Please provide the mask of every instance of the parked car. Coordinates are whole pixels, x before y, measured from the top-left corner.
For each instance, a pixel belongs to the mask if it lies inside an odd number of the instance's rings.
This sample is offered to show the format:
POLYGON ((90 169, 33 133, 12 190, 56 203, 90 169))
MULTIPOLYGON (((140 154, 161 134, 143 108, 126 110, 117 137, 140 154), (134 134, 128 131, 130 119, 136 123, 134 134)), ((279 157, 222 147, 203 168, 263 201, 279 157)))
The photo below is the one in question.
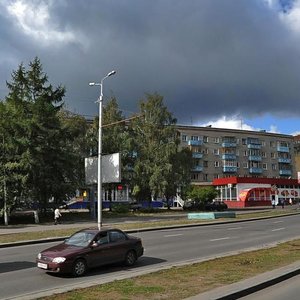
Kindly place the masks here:
POLYGON ((183 209, 186 210, 190 211, 195 210, 203 210, 204 208, 204 207, 203 203, 198 201, 192 200, 187 200, 184 202, 183 209))
POLYGON ((221 201, 214 201, 205 203, 197 201, 189 200, 187 201, 185 201, 183 208, 184 210, 188 210, 190 211, 194 210, 213 211, 223 211, 227 209, 228 208, 226 204, 227 203, 225 203, 221 201))
POLYGON ((205 210, 210 211, 223 211, 228 209, 228 208, 227 204, 221 201, 211 201, 213 202, 206 203, 205 206, 205 210))
POLYGON ((121 262, 128 266, 132 266, 139 257, 143 255, 144 249, 140 238, 131 236, 118 229, 101 229, 100 231, 97 229, 84 229, 75 233, 63 242, 53 247, 44 250, 38 254, 36 259, 37 267, 48 272, 65 273, 70 273, 77 277, 85 274, 88 269, 104 265, 121 262))

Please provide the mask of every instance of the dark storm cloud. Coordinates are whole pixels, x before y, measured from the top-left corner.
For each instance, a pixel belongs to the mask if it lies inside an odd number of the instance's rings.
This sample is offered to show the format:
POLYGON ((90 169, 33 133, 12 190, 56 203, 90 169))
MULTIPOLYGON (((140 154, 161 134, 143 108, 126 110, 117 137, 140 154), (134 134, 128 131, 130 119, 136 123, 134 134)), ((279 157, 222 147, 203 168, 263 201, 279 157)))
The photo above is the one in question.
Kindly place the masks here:
MULTIPOLYGON (((70 110, 89 115, 97 115, 97 108, 94 102, 100 93, 97 89, 88 86, 89 81, 98 81, 110 71, 116 68, 117 74, 105 81, 104 90, 106 98, 115 94, 122 109, 130 111, 138 111, 138 101, 147 93, 157 92, 164 96, 167 105, 181 123, 199 120, 205 121, 213 117, 240 113, 246 116, 253 116, 267 112, 275 114, 295 115, 300 108, 299 69, 300 65, 298 36, 285 26, 278 16, 278 11, 270 9, 263 0, 247 1, 194 0, 120 1, 81 1, 77 0, 61 1, 39 1, 49 5, 50 18, 47 22, 50 29, 65 33, 70 32, 76 37, 60 41, 58 37, 49 40, 37 39, 24 33, 16 24, 16 20, 7 14, 0 13, 1 68, 0 73, 0 98, 4 97, 5 81, 10 79, 10 73, 21 62, 27 63, 35 57, 39 56, 51 83, 65 85, 67 90, 66 103, 70 110)), ((24 1, 24 3, 38 3, 35 1, 24 1)), ((5 1, 6 5, 16 1, 5 1)))

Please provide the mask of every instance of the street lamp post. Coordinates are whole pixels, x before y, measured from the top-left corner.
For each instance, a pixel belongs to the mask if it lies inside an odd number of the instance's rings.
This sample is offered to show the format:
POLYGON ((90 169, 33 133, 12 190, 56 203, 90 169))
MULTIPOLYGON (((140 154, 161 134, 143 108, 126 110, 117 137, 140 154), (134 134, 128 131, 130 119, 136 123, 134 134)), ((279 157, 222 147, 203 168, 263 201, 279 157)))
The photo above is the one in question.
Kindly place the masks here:
POLYGON ((107 78, 117 73, 115 72, 117 71, 111 71, 105 77, 104 76, 100 82, 101 83, 96 83, 92 82, 88 84, 91 86, 100 86, 100 96, 98 101, 96 102, 99 102, 99 116, 98 135, 98 176, 97 189, 97 193, 98 219, 98 230, 100 230, 102 225, 102 117, 103 95, 103 81, 107 78))

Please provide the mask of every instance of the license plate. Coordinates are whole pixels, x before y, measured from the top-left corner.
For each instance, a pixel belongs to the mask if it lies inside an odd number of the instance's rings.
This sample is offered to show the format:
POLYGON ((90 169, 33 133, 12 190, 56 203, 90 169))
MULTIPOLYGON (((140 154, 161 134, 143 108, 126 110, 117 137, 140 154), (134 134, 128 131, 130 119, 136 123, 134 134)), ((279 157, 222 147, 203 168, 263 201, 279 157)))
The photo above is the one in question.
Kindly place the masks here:
POLYGON ((38 262, 37 265, 37 267, 44 269, 47 269, 48 267, 48 265, 43 263, 38 262))

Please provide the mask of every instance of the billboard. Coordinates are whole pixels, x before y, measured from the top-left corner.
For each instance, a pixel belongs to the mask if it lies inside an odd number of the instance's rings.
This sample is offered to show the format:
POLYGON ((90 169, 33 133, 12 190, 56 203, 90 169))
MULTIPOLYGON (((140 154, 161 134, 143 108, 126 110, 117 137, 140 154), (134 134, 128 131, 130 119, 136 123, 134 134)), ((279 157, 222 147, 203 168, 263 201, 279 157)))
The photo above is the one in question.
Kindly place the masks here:
MULTIPOLYGON (((115 154, 103 155, 102 158, 102 182, 105 183, 114 183, 121 182, 120 155, 120 153, 113 153, 115 154)), ((98 158, 96 157, 88 157, 90 158, 85 158, 85 176, 86 184, 89 185, 93 184, 97 184, 98 180, 97 170, 98 168, 98 158)))

